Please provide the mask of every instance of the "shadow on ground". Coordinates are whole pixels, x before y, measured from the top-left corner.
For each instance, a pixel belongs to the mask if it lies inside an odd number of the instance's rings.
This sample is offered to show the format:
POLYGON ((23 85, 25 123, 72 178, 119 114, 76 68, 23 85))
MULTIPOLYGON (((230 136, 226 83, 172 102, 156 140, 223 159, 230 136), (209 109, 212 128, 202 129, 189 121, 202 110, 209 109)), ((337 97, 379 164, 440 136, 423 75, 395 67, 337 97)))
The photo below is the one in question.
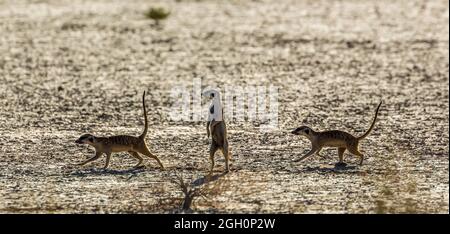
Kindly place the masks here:
POLYGON ((141 167, 143 168, 135 168, 123 170, 105 169, 94 169, 96 168, 85 170, 77 170, 70 173, 69 174, 69 175, 74 176, 79 176, 98 175, 136 175, 146 171, 145 168, 141 167))

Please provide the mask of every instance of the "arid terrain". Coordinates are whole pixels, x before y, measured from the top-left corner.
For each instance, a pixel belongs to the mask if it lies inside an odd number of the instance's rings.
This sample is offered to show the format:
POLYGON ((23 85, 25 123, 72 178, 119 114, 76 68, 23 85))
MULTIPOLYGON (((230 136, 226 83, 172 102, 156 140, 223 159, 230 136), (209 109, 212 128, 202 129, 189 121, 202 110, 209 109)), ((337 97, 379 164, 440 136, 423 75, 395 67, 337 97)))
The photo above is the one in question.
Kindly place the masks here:
POLYGON ((20 1, 0 0, 0 213, 178 213, 183 193, 172 180, 178 174, 208 195, 194 200, 193 211, 201 213, 449 213, 449 2, 445 0, 427 1, 313 1, 239 0, 120 1, 46 0, 20 1), (213 177, 206 177, 210 163, 204 122, 172 121, 168 115, 174 102, 170 90, 177 85, 191 86, 193 78, 202 78, 202 86, 279 86, 279 130, 260 132, 260 122, 227 121, 232 157, 232 173, 223 174, 224 160, 220 153, 216 156, 216 168, 213 177), (155 161, 145 158, 146 168, 133 170, 136 160, 126 153, 113 154, 109 169, 102 170, 106 157, 82 167, 73 165, 94 155, 94 148, 73 143, 81 134, 90 133, 101 136, 124 134, 139 135, 143 128, 141 95, 143 90, 148 90, 147 103, 150 129, 146 141, 165 165, 167 171, 161 171, 155 161), (342 129, 358 136, 368 129, 379 100, 384 100, 374 131, 359 145, 366 158, 363 166, 357 166, 358 158, 347 153, 347 168, 335 168, 337 149, 323 149, 324 158, 315 156, 301 163, 293 163, 312 147, 306 138, 287 134, 293 128, 306 124, 317 130, 342 129), (171 11, 170 17, 157 24, 145 16, 145 11, 154 5, 171 11))

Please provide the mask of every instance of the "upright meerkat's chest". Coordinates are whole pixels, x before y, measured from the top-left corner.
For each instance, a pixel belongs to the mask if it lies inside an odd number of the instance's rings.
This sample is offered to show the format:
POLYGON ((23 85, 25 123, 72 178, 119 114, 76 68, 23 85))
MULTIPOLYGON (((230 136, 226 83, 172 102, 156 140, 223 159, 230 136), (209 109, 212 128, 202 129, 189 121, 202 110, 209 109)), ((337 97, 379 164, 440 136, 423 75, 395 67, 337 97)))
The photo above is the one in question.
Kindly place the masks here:
POLYGON ((208 121, 217 121, 215 122, 223 121, 223 108, 221 103, 220 100, 214 99, 211 103, 211 104, 208 111, 208 121))

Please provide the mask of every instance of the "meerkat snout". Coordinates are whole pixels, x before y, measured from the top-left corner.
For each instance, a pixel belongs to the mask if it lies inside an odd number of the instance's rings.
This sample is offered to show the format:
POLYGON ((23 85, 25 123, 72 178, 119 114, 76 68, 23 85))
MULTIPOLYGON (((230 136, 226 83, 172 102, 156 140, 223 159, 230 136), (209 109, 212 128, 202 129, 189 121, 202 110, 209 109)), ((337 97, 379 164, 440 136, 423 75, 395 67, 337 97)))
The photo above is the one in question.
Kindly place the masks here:
POLYGON ((93 143, 94 141, 94 136, 93 136, 89 134, 85 134, 81 136, 80 137, 80 138, 75 141, 75 143, 80 144, 86 144, 93 143))
POLYGON ((304 135, 306 136, 310 134, 311 130, 310 128, 305 126, 300 126, 302 127, 299 127, 292 131, 291 133, 295 135, 304 135))
POLYGON ((205 97, 209 98, 210 99, 214 99, 216 96, 216 94, 219 98, 219 94, 217 90, 211 89, 213 90, 208 90, 202 93, 202 96, 205 97))

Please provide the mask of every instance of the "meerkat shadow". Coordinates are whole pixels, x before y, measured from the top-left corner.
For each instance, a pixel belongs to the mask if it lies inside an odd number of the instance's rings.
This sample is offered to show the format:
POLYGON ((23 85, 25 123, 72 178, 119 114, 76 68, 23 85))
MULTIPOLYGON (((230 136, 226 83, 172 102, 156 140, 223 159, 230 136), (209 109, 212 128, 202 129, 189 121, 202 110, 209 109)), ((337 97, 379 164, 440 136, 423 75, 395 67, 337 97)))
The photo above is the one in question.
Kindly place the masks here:
POLYGON ((94 168, 85 170, 79 170, 75 171, 70 175, 77 176, 98 175, 122 175, 137 174, 141 173, 145 171, 145 168, 141 167, 142 168, 132 168, 123 170, 107 169, 98 169, 94 168))
POLYGON ((304 171, 308 172, 312 172, 331 173, 348 173, 352 174, 360 172, 359 171, 357 166, 350 166, 346 164, 341 164, 337 163, 332 166, 319 166, 309 167, 311 166, 306 167, 304 171))
POLYGON ((358 168, 357 166, 350 166, 344 163, 345 164, 340 164, 338 163, 333 165, 335 166, 331 168, 332 170, 337 171, 343 171, 354 170, 358 168))
POLYGON ((207 175, 199 178, 192 182, 193 185, 196 186, 200 186, 207 183, 215 181, 228 174, 228 172, 221 172, 223 173, 212 175, 207 175))

